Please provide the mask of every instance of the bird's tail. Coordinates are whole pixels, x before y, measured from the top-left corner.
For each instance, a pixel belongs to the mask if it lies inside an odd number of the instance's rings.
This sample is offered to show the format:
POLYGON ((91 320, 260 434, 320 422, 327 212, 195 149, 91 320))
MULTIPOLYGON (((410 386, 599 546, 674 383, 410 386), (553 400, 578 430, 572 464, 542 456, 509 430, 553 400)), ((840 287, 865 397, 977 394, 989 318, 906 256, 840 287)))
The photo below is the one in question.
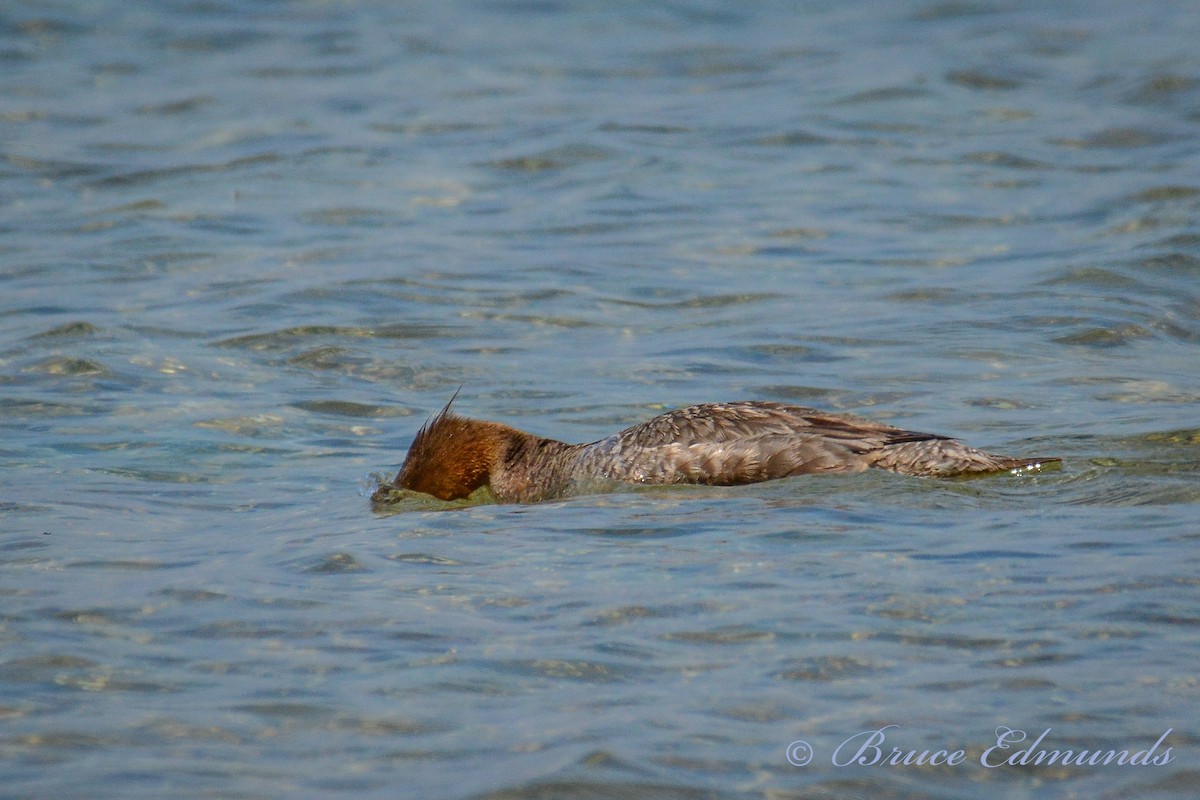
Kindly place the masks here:
POLYGON ((885 446, 874 452, 871 465, 903 474, 931 477, 996 473, 1020 470, 1039 470, 1049 465, 1058 465, 1062 460, 1057 457, 1035 458, 1013 457, 988 453, 968 446, 956 440, 938 438, 925 440, 901 442, 885 446))

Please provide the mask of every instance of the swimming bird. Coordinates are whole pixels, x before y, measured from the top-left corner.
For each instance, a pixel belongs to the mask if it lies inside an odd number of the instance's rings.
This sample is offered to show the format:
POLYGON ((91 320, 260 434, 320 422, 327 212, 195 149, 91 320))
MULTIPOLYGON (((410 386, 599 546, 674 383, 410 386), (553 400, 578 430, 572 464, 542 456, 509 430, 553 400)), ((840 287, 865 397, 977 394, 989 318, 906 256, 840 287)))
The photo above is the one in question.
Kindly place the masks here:
POLYGON ((861 472, 872 466, 908 475, 936 477, 1036 469, 1060 458, 1026 458, 989 454, 946 436, 905 430, 849 414, 825 412, 801 406, 762 401, 702 404, 671 411, 592 443, 570 444, 517 430, 501 423, 464 418, 452 412, 454 398, 419 430, 393 483, 379 488, 372 499, 381 500, 394 488, 420 492, 445 501, 464 498, 485 485, 499 502, 533 502, 587 492, 608 484, 682 484, 739 485, 804 474, 861 472))

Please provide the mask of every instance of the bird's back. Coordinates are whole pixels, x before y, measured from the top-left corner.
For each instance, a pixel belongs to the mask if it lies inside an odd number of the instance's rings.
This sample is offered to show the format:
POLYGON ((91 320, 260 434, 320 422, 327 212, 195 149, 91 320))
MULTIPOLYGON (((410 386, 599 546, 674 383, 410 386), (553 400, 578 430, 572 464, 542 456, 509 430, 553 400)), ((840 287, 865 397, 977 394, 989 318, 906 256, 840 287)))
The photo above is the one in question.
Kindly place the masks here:
POLYGON ((851 415, 824 412, 804 407, 768 402, 749 401, 691 406, 666 413, 582 448, 580 464, 590 476, 643 483, 693 483, 735 485, 809 473, 858 472, 873 465, 875 456, 890 446, 907 443, 946 440, 942 436, 908 431, 851 415))

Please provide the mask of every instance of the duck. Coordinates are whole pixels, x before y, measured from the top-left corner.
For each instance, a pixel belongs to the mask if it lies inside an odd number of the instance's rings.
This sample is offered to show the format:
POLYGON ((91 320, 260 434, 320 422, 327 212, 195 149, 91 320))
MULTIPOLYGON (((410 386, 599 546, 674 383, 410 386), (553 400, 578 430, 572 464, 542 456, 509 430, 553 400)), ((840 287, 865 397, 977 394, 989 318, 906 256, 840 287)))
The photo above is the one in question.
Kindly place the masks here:
POLYGON ((912 476, 945 477, 1039 470, 1062 459, 1017 457, 987 453, 947 436, 906 430, 847 413, 832 413, 802 406, 758 400, 694 405, 670 411, 591 443, 572 444, 522 431, 505 424, 459 416, 452 408, 456 395, 418 431, 394 480, 377 488, 372 499, 382 502, 397 489, 424 494, 443 501, 462 500, 484 486, 499 503, 531 503, 598 491, 611 486, 693 484, 720 486, 743 485, 801 475, 855 473, 875 468, 912 476))

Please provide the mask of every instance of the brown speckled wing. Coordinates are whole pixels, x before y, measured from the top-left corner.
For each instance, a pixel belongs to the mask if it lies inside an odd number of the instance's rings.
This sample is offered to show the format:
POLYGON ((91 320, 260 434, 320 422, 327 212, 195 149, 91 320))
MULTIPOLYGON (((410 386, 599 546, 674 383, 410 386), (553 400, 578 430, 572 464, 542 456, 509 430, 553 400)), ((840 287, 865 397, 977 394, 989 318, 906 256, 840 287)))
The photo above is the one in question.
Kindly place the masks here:
POLYGON ((720 443, 775 436, 792 437, 811 435, 849 443, 864 451, 894 443, 943 439, 948 437, 905 430, 853 415, 825 412, 806 407, 767 402, 746 401, 733 403, 697 405, 667 413, 621 432, 618 437, 640 446, 670 443, 720 443))
POLYGON ((747 401, 698 405, 672 411, 620 432, 617 436, 635 446, 652 447, 673 443, 720 443, 767 435, 792 435, 802 429, 812 427, 814 418, 828 415, 809 408, 772 403, 747 401))
POLYGON ((699 483, 719 485, 743 484, 800 474, 862 471, 872 464, 871 454, 891 444, 939 439, 945 437, 906 431, 849 415, 830 414, 803 407, 763 402, 743 402, 694 406, 670 412, 583 448, 578 466, 590 476, 642 483, 699 483))

